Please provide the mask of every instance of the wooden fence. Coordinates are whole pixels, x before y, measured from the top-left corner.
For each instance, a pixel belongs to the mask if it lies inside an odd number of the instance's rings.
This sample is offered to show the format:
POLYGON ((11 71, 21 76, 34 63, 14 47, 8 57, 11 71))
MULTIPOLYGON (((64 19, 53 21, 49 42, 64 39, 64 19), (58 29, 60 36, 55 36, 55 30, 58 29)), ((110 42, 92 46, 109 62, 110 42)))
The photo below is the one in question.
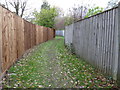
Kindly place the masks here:
POLYGON ((100 71, 107 75, 112 76, 113 78, 119 82, 119 86, 120 84, 120 47, 120 10, 120 4, 119 7, 116 7, 112 9, 108 10, 98 14, 85 19, 79 21, 74 23, 73 26, 71 25, 67 26, 66 29, 65 34, 65 38, 66 44, 71 45, 77 55, 84 58, 86 61, 90 63, 94 66, 100 71), (71 31, 72 35, 68 35, 71 31), (72 40, 72 42, 73 43, 68 43, 71 42, 70 40, 72 40), (71 38, 72 36, 72 39, 69 39, 71 38), (72 31, 71 29, 72 28, 72 31))
POLYGON ((54 38, 55 34, 55 30, 50 28, 47 28, 45 27, 32 24, 31 23, 26 21, 20 17, 6 9, 0 6, 0 76, 2 76, 2 75, 13 63, 25 53, 25 51, 31 48, 36 45, 44 42, 54 38))

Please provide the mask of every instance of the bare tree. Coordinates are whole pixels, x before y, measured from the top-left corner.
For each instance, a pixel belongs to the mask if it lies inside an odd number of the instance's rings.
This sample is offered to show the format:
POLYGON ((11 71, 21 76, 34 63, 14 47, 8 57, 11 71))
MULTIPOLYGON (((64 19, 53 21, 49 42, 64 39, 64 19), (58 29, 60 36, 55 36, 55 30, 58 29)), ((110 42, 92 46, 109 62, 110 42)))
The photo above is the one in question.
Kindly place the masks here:
POLYGON ((15 13, 20 16, 22 17, 26 8, 27 2, 29 0, 5 0, 6 8, 10 9, 9 8, 8 6, 10 5, 15 9, 15 13))
POLYGON ((79 6, 77 7, 73 7, 74 20, 75 21, 83 19, 88 10, 87 6, 79 6))
POLYGON ((95 4, 91 2, 93 2, 93 0, 77 0, 77 2, 75 2, 73 7, 69 9, 68 14, 69 15, 71 20, 73 20, 73 22, 83 19, 84 19, 89 9, 95 7, 95 4), (71 19, 72 18, 74 19, 71 19))
POLYGON ((27 1, 23 2, 21 4, 21 15, 20 16, 22 17, 26 7, 27 3, 27 1))
POLYGON ((75 21, 83 19, 86 14, 88 10, 88 7, 83 5, 77 5, 79 6, 75 5, 73 5, 75 6, 70 9, 69 9, 68 13, 69 11, 69 16, 73 17, 73 21, 75 21))

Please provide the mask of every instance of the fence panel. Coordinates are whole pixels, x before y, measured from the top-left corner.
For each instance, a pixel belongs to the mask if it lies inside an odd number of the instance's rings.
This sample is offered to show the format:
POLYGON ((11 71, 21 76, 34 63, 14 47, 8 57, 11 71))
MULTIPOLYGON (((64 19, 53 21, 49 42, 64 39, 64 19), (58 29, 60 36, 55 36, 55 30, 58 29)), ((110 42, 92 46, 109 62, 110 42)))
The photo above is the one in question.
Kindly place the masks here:
POLYGON ((36 44, 40 44, 40 43, 44 42, 43 39, 43 26, 40 26, 36 25, 36 44))
POLYGON ((7 69, 19 58, 25 53, 25 51, 31 48, 37 44, 39 44, 53 38, 55 35, 53 34, 55 34, 53 30, 49 28, 48 30, 46 27, 45 27, 32 24, 30 22, 26 21, 20 17, 8 10, 0 6, 0 79, 3 75, 5 71, 6 72, 7 69))
POLYGON ((54 38, 54 29, 48 28, 48 40, 50 40, 54 38))
POLYGON ((85 60, 93 65, 100 71, 107 75, 112 76, 116 81, 117 77, 118 61, 118 49, 119 51, 118 44, 119 46, 118 41, 118 29, 119 31, 118 26, 119 22, 118 21, 118 7, 115 7, 115 8, 108 10, 96 15, 90 17, 79 21, 72 24, 68 26, 66 26, 65 35, 65 44, 68 45, 72 44, 73 45, 72 48, 74 48, 75 53, 79 56, 84 58, 85 60))
POLYGON ((16 26, 15 24, 16 28, 16 35, 17 49, 17 58, 19 58, 22 54, 23 56, 23 54, 25 50, 23 49, 25 49, 24 46, 24 22, 22 18, 16 16, 15 23, 16 21, 16 26))
POLYGON ((1 23, 5 23, 1 26, 3 26, 2 35, 3 33, 2 38, 3 43, 2 41, 3 45, 3 53, 2 51, 3 55, 2 68, 3 71, 7 69, 5 68, 8 68, 8 64, 10 59, 8 58, 10 58, 9 54, 10 56, 9 49, 10 49, 9 44, 10 40, 9 42, 9 30, 8 21, 8 17, 9 11, 3 8, 3 13, 2 11, 3 15, 3 22, 1 23))
POLYGON ((43 42, 46 42, 48 39, 48 32, 46 27, 43 27, 43 42))

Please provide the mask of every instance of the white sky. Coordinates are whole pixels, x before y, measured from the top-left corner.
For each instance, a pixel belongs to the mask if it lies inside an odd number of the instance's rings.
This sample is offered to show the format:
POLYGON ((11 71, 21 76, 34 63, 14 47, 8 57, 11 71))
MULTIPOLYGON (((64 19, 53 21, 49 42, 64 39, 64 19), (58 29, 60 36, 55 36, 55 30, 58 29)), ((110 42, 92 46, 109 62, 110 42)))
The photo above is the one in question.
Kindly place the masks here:
MULTIPOLYGON (((50 5, 56 6, 60 8, 66 13, 68 13, 66 11, 70 8, 74 6, 74 4, 81 4, 88 5, 89 4, 91 6, 99 6, 105 8, 107 5, 108 1, 111 1, 109 0, 47 0, 50 5)), ((30 4, 30 8, 31 6, 33 10, 35 7, 38 11, 40 8, 43 0, 27 0, 29 1, 28 4, 29 6, 30 4)))
MULTIPOLYGON (((63 8, 63 10, 66 10, 73 6, 75 5, 73 4, 83 4, 81 3, 85 4, 89 4, 93 6, 95 4, 97 6, 103 7, 103 8, 107 6, 108 1, 111 1, 109 0, 46 0, 52 5, 53 5, 57 6, 61 8, 63 8)), ((32 8, 36 8, 38 10, 40 7, 42 3, 42 0, 28 0, 30 5, 32 8)))
MULTIPOLYGON (((64 12, 66 12, 69 8, 74 6, 74 4, 83 4, 88 5, 89 3, 90 6, 94 6, 92 5, 96 6, 94 5, 99 6, 105 8, 107 5, 108 1, 111 1, 109 0, 47 0, 49 4, 50 2, 50 5, 53 5, 63 9, 64 12)), ((36 8, 38 10, 40 10, 41 5, 43 0, 28 0, 28 7, 32 8, 28 11, 31 12, 36 8)), ((6 0, 0 0, 0 2, 4 2, 6 0)))

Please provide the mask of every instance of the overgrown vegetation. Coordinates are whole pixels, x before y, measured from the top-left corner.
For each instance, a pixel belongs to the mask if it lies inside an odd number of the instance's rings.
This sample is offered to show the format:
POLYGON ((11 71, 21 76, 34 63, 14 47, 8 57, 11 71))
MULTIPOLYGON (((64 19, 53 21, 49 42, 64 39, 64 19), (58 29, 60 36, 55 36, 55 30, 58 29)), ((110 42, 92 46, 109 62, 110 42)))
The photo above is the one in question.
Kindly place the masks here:
POLYGON ((78 58, 74 55, 69 52, 68 51, 65 47, 64 45, 64 41, 63 37, 57 37, 56 39, 52 40, 37 46, 28 54, 24 55, 24 58, 20 59, 15 65, 11 67, 6 76, 6 80, 5 78, 3 81, 4 88, 42 88, 48 87, 55 88, 107 88, 116 87, 115 83, 112 79, 111 77, 105 77, 100 73, 97 72, 96 69, 81 59, 78 58))
POLYGON ((73 7, 70 11, 69 9, 69 13, 65 18, 65 26, 69 25, 79 20, 81 20, 85 18, 87 18, 96 14, 100 13, 104 11, 104 8, 98 6, 94 7, 89 7, 89 5, 84 5, 86 6, 82 5, 81 6, 73 7))
POLYGON ((96 8, 89 9, 85 17, 86 18, 99 13, 102 12, 103 12, 104 9, 100 7, 94 7, 96 8))

